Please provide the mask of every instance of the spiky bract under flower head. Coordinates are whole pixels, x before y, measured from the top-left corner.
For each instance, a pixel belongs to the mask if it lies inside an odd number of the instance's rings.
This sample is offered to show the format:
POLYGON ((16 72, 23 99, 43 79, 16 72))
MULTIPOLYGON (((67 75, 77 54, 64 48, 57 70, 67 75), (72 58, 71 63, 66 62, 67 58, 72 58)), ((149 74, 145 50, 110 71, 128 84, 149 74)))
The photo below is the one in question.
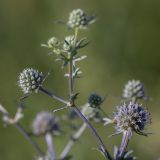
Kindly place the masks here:
POLYGON ((117 131, 117 133, 120 133, 125 131, 131 128, 131 129, 137 133, 143 135, 147 135, 143 132, 145 127, 145 126, 150 123, 151 123, 150 113, 143 107, 140 105, 139 104, 130 102, 129 104, 125 104, 117 107, 117 112, 114 112, 113 119, 116 125, 115 127, 117 131))
POLYGON ((44 79, 44 78, 43 74, 38 72, 39 71, 32 68, 27 68, 23 70, 20 74, 18 84, 24 93, 25 94, 29 94, 35 91, 39 91, 38 90, 42 83, 44 79))
POLYGON ((60 41, 55 37, 51 37, 47 42, 49 48, 59 47, 58 46, 60 45, 60 41))
POLYGON ((144 87, 142 83, 138 80, 132 80, 128 81, 128 82, 125 86, 123 92, 123 97, 127 99, 134 98, 144 98, 145 96, 144 87))
POLYGON ((90 107, 95 108, 101 105, 103 101, 103 98, 99 95, 97 93, 94 93, 90 94, 90 95, 88 99, 88 102, 90 106, 90 107))
POLYGON ((73 35, 65 37, 65 40, 63 46, 64 51, 71 51, 75 46, 75 39, 73 35))
POLYGON ((81 9, 75 9, 69 14, 69 18, 67 24, 69 28, 78 28, 83 29, 87 28, 87 26, 95 21, 94 16, 87 16, 85 12, 81 9))
MULTIPOLYGON (((131 155, 133 152, 132 150, 128 150, 130 151, 125 151, 123 155, 123 157, 121 157, 121 160, 136 160, 137 158, 136 157, 131 155)), ((113 156, 116 160, 116 157, 118 152, 118 148, 116 145, 114 148, 114 156, 113 156)))
POLYGON ((58 133, 59 131, 59 126, 56 118, 54 117, 53 116, 53 115, 47 112, 41 112, 39 113, 38 113, 33 121, 32 125, 33 133, 36 135, 43 135, 47 133, 48 132, 58 133))

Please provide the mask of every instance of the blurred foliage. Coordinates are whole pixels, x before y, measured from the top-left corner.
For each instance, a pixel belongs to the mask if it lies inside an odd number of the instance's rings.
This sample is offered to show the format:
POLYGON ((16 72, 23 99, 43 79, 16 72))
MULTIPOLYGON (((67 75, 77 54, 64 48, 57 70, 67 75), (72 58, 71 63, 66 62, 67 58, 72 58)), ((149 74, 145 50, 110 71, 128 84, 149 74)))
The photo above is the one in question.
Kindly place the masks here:
MULTIPOLYGON (((85 104, 88 94, 95 91, 108 96, 103 106, 107 113, 112 114, 114 107, 120 103, 123 85, 130 79, 140 79, 144 84, 148 94, 153 100, 144 103, 150 111, 152 115, 152 123, 148 130, 154 134, 146 138, 135 134, 129 146, 129 148, 134 150, 135 155, 140 159, 151 160, 160 158, 160 111, 159 103, 160 89, 160 65, 159 61, 160 57, 160 49, 159 45, 160 37, 160 1, 156 0, 103 0, 99 1, 93 0, 16 0, 0 0, 0 64, 0 103, 4 105, 10 112, 14 114, 16 107, 15 101, 17 101, 22 94, 17 85, 18 74, 22 71, 24 67, 32 67, 44 72, 51 71, 51 74, 45 82, 45 86, 55 91, 65 97, 68 97, 68 84, 67 79, 63 77, 63 70, 60 69, 60 64, 55 62, 52 56, 48 56, 45 48, 40 47, 40 44, 45 42, 52 36, 57 36, 61 38, 70 33, 65 26, 56 24, 55 20, 66 20, 70 11, 75 8, 81 8, 90 13, 96 13, 98 21, 82 34, 86 35, 92 42, 87 48, 81 51, 89 57, 84 62, 80 63, 84 77, 76 82, 76 91, 80 93, 78 101, 80 105, 85 104)), ((0 125, 0 159, 7 160, 24 160, 33 159, 35 152, 27 141, 11 126, 4 128, 2 122, 0 125)), ((25 100, 27 108, 25 111, 25 117, 21 122, 30 129, 31 121, 37 112, 43 110, 47 110, 51 111, 56 108, 61 104, 54 102, 46 96, 39 93, 25 100)), ((96 146, 96 142, 87 130, 82 138, 75 146, 72 151, 76 159, 103 159, 103 157, 92 148, 96 146)), ((120 140, 120 136, 109 139, 107 136, 113 132, 113 130, 104 128, 103 125, 95 124, 110 150, 113 148, 113 143, 119 144, 120 140)), ((66 126, 62 126, 66 130, 63 141, 61 137, 54 140, 57 156, 66 143, 71 131, 66 126)), ((36 139, 42 146, 46 147, 42 139, 36 139)), ((58 112, 57 115, 67 113, 68 110, 58 112)))

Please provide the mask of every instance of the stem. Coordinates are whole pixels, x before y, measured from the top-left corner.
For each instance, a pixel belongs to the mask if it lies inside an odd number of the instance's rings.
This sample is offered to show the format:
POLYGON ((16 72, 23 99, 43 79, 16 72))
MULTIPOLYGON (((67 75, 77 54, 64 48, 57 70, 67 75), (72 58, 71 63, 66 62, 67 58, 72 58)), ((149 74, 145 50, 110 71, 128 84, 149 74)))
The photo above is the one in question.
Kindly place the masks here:
MULTIPOLYGON (((70 100, 73 95, 74 93, 74 85, 73 70, 73 60, 72 53, 70 58, 69 65, 69 90, 70 100)), ((76 48, 76 43, 78 35, 78 28, 75 28, 74 39, 74 45, 76 48)))
POLYGON ((87 126, 86 123, 83 123, 82 125, 75 134, 74 133, 68 142, 64 149, 61 153, 60 156, 60 160, 66 159, 65 158, 68 154, 75 143, 80 137, 83 133, 85 130, 87 126))
POLYGON ((79 116, 86 124, 91 130, 93 134, 98 142, 100 146, 100 151, 102 151, 106 159, 112 160, 112 158, 105 146, 97 131, 96 130, 88 120, 81 112, 78 108, 77 106, 73 106, 74 111, 75 111, 79 116))
POLYGON ((123 132, 123 134, 122 141, 117 153, 116 160, 120 160, 124 155, 126 149, 128 145, 130 137, 131 137, 131 131, 132 133, 131 129, 129 129, 123 132))
POLYGON ((45 135, 45 139, 48 146, 48 148, 50 155, 50 160, 55 160, 55 155, 54 148, 52 140, 52 137, 50 133, 48 133, 45 135))
POLYGON ((68 105, 68 101, 64 100, 64 99, 58 96, 53 93, 52 93, 46 89, 42 87, 41 87, 38 89, 52 98, 67 105, 68 105))
POLYGON ((136 103, 137 99, 136 97, 132 97, 132 100, 131 98, 132 103, 136 103))
POLYGON ((74 91, 74 87, 72 86, 74 86, 73 81, 73 62, 72 57, 69 62, 69 90, 70 100, 72 96, 74 91))
POLYGON ((36 150, 37 151, 39 155, 44 156, 45 155, 42 150, 41 150, 39 146, 30 136, 22 125, 18 123, 13 124, 15 125, 15 126, 24 136, 31 144, 36 150))

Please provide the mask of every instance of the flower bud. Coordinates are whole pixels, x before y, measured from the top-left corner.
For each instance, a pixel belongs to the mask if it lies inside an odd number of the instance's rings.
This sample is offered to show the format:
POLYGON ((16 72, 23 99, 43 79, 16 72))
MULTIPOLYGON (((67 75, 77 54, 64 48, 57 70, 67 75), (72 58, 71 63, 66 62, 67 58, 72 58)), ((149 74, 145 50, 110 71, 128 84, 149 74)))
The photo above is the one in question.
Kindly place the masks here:
POLYGON ((65 37, 65 40, 63 46, 64 51, 70 51, 73 50, 71 49, 75 47, 75 46, 74 42, 75 43, 74 41, 75 39, 73 35, 65 37))
POLYGON ((89 102, 90 107, 95 108, 101 105, 103 101, 103 98, 99 95, 95 93, 93 93, 89 96, 88 100, 88 104, 89 102))
POLYGON ((94 22, 94 18, 93 16, 89 17, 88 17, 84 11, 80 9, 75 9, 70 13, 69 18, 67 23, 68 27, 73 28, 77 28, 84 29, 90 24, 94 22))

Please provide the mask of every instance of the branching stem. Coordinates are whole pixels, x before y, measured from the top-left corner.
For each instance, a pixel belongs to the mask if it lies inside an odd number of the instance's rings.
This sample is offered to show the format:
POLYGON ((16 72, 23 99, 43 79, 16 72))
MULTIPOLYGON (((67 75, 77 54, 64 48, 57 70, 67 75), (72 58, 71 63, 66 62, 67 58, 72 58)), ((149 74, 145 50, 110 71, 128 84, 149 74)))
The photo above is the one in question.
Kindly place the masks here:
POLYGON ((38 89, 52 98, 67 105, 68 105, 69 102, 60 97, 46 89, 42 87, 41 87, 38 89))

